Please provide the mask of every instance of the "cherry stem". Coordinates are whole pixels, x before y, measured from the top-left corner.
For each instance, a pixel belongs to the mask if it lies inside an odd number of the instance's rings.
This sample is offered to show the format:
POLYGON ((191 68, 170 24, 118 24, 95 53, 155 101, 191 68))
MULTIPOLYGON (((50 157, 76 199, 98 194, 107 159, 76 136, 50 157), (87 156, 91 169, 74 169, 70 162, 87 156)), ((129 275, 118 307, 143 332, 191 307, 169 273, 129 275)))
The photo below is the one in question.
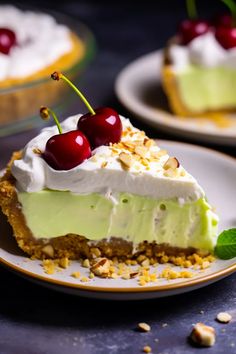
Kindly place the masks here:
POLYGON ((188 16, 191 19, 196 19, 198 17, 198 13, 197 12, 195 0, 186 0, 186 5, 188 16))
POLYGON ((50 115, 52 116, 57 126, 59 133, 60 134, 62 134, 62 129, 58 119, 54 111, 47 107, 42 107, 40 110, 40 114, 42 119, 47 119, 45 120, 49 119, 50 115))
POLYGON ((61 79, 68 83, 74 90, 79 96, 84 103, 88 109, 90 111, 91 115, 95 115, 96 114, 95 112, 85 97, 77 87, 65 76, 61 73, 59 75, 59 79, 61 79))
POLYGON ((231 13, 232 17, 232 27, 236 27, 236 3, 232 0, 221 0, 229 9, 231 13))

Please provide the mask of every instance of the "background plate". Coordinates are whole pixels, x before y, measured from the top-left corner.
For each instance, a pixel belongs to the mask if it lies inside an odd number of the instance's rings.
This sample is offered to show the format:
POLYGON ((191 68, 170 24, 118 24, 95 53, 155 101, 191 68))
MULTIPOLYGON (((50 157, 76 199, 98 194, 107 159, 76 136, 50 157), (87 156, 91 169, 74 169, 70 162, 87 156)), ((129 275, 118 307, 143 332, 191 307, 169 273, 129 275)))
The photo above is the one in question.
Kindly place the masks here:
POLYGON ((229 117, 231 124, 227 127, 223 129, 222 124, 215 124, 211 119, 187 118, 180 118, 176 116, 169 111, 167 100, 161 88, 161 82, 162 50, 145 55, 134 61, 122 70, 118 76, 115 85, 116 94, 123 105, 139 118, 154 127, 159 128, 173 134, 202 141, 226 145, 236 145, 236 115, 232 113, 229 117))
MULTIPOLYGON (((78 295, 97 298, 127 300, 154 298, 178 294, 193 290, 202 287, 220 279, 230 274, 236 270, 236 259, 226 261, 218 260, 208 269, 203 271, 198 271, 194 278, 186 279, 180 279, 168 281, 164 279, 160 279, 155 283, 151 283, 145 286, 140 287, 135 279, 128 280, 118 279, 101 279, 96 277, 87 283, 83 283, 79 280, 71 277, 71 273, 75 271, 80 271, 82 275, 88 276, 88 269, 81 267, 78 262, 73 262, 69 268, 60 272, 50 275, 45 274, 39 260, 29 260, 17 247, 14 239, 11 235, 11 228, 6 224, 5 219, 1 215, 0 222, 1 235, 0 240, 0 263, 21 275, 33 281, 57 290, 78 295)), ((195 176, 206 191, 210 203, 215 206, 220 217, 220 230, 236 226, 236 220, 234 202, 236 199, 236 190, 235 186, 236 174, 236 160, 228 156, 209 149, 198 147, 193 145, 166 141, 159 141, 160 145, 169 151, 170 155, 177 156, 180 162, 195 176)), ((165 265, 159 265, 158 272, 162 269, 165 265)))

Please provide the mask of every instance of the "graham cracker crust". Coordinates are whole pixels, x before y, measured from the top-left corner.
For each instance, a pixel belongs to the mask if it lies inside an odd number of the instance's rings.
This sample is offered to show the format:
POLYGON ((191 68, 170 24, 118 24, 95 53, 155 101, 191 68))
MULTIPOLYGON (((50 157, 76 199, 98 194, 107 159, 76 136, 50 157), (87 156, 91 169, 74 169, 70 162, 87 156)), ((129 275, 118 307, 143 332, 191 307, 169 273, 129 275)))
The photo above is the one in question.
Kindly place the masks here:
MULTIPOLYGON (((11 167, 13 160, 21 158, 21 152, 15 152, 7 167, 5 174, 0 180, 0 206, 13 230, 13 234, 20 248, 31 257, 39 259, 56 259, 66 257, 73 260, 84 258, 93 259, 96 257, 106 257, 110 259, 117 257, 120 259, 136 259, 142 255, 151 259, 161 260, 162 263, 171 261, 172 257, 187 257, 195 253, 202 254, 193 248, 189 248, 185 249, 173 247, 167 244, 156 244, 155 242, 149 243, 145 241, 134 247, 133 243, 119 238, 112 238, 108 240, 105 239, 97 242, 91 241, 81 235, 71 234, 64 235, 50 239, 35 239, 27 225, 25 218, 22 212, 21 204, 18 200, 17 193, 15 186, 15 180, 11 173, 11 167)), ((207 252, 201 255, 205 256, 207 252)))
MULTIPOLYGON (((181 117, 203 118, 205 117, 214 120, 221 120, 226 119, 225 115, 235 112, 236 108, 231 108, 220 110, 211 110, 201 111, 195 112, 197 111, 191 111, 185 104, 182 99, 178 85, 178 81, 175 72, 174 73, 170 53, 170 49, 171 45, 176 44, 180 44, 177 36, 170 39, 167 43, 167 45, 164 50, 164 54, 162 70, 161 75, 162 79, 162 83, 163 89, 167 96, 170 107, 174 114, 181 117)), ((228 122, 225 122, 226 126, 228 125, 228 122)))

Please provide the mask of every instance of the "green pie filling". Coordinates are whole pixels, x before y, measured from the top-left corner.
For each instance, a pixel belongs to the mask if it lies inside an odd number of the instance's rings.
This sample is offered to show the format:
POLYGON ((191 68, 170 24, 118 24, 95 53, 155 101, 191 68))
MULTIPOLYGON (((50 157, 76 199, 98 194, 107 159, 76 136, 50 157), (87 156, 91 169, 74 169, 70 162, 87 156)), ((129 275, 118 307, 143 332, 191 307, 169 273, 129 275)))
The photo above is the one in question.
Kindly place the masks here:
POLYGON ((36 239, 43 238, 49 239, 54 237, 61 236, 71 233, 83 236, 90 240, 98 241, 112 237, 117 237, 122 238, 137 244, 145 240, 149 242, 155 241, 159 244, 166 243, 171 246, 184 248, 193 247, 200 249, 212 251, 216 242, 217 228, 218 220, 216 216, 211 210, 209 205, 204 198, 200 199, 195 202, 187 203, 181 206, 177 200, 158 200, 147 197, 124 193, 120 193, 116 196, 117 204, 100 194, 95 193, 86 195, 79 195, 66 191, 58 191, 44 190, 40 192, 34 193, 19 192, 18 196, 28 226, 36 239))
POLYGON ((203 68, 199 66, 190 66, 183 71, 176 73, 177 77, 177 82, 181 100, 188 109, 196 113, 208 110, 218 110, 234 108, 236 105, 236 70, 231 68, 221 67, 207 68, 203 68))

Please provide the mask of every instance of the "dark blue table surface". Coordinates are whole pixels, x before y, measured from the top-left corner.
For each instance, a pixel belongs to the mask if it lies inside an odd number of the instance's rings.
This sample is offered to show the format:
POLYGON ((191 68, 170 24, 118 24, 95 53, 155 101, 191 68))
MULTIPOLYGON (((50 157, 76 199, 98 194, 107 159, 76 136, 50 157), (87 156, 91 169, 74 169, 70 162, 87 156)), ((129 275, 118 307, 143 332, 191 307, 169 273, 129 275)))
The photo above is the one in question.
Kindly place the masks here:
MULTIPOLYGON (((216 322, 215 317, 219 311, 230 311, 236 320, 236 276, 232 275, 226 279, 197 291, 173 297, 148 301, 119 302, 90 300, 58 293, 31 283, 2 268, 0 268, 0 354, 126 354, 141 353, 144 345, 149 344, 153 349, 153 353, 164 354, 211 353, 236 353, 235 321, 225 326, 216 322), (217 341, 215 347, 208 349, 193 348, 187 340, 192 324, 200 321, 216 327, 217 341), (134 329, 139 321, 145 321, 153 327, 150 333, 139 333, 134 329), (167 322, 166 328, 161 326, 167 322)), ((111 105, 126 117, 131 115, 118 102, 114 94, 114 81, 118 73, 127 63, 140 56, 162 47, 167 39, 174 33, 178 21, 184 17, 183 0, 173 0, 168 2, 164 0, 155 1, 87 1, 83 0, 55 4, 45 1, 30 1, 25 4, 59 10, 85 22, 95 34, 98 46, 97 54, 88 71, 84 74, 81 87, 94 106, 111 105)), ((36 132, 36 130, 0 139, 0 168, 4 167, 12 152, 22 147, 36 132)), ((202 15, 207 15, 223 8, 219 1, 211 0, 206 2, 198 1, 202 15)), ((148 127, 131 116, 132 123, 146 130, 151 137, 177 139, 170 134, 166 134, 148 127)), ((78 100, 70 109, 69 114, 85 110, 78 100)), ((234 148, 213 147, 235 156, 234 148)))

